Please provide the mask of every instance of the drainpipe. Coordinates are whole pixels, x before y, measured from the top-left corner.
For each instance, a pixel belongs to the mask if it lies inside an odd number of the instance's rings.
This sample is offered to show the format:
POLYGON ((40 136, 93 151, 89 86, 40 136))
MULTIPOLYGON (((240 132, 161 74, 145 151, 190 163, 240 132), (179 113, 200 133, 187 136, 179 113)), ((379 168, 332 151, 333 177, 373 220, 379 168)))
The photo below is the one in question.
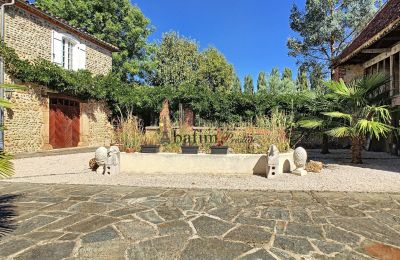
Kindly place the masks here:
MULTIPOLYGON (((11 2, 9 3, 5 3, 1 5, 0 15, 1 17, 0 37, 2 42, 4 43, 5 38, 4 34, 5 30, 5 8, 6 6, 10 6, 15 4, 15 0, 11 0, 11 2)), ((5 80, 5 65, 2 57, 0 57, 0 84, 4 84, 5 80)), ((4 130, 0 130, 0 150, 4 152, 4 130)), ((0 123, 3 127, 4 125, 4 109, 1 109, 0 114, 0 123)), ((0 97, 4 99, 4 89, 0 87, 0 97)))

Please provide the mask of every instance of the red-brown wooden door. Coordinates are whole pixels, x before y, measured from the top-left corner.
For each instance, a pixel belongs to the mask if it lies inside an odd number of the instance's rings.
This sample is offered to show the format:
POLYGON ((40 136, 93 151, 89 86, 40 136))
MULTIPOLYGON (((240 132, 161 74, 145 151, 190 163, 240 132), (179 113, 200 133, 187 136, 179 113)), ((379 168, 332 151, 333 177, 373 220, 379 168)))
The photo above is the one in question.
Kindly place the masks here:
POLYGON ((74 101, 66 99, 58 98, 50 98, 50 107, 49 130, 50 134, 49 135, 50 143, 55 149, 60 148, 77 147, 79 142, 80 130, 80 113, 79 102, 74 101))

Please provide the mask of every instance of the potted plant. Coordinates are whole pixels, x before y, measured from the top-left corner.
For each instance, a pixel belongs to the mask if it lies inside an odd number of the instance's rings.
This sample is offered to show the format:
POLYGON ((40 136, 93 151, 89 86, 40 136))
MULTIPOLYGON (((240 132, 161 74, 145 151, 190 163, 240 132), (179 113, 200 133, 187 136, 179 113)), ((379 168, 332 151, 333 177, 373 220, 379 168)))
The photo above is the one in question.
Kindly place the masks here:
POLYGON ((144 144, 141 145, 141 153, 158 153, 160 150, 160 146, 158 143, 158 139, 156 135, 154 134, 146 134, 144 138, 144 144))
POLYGON ((224 154, 228 154, 228 146, 224 146, 225 141, 227 141, 227 136, 222 136, 221 131, 218 127, 217 131, 216 140, 217 141, 216 145, 212 146, 211 147, 211 154, 217 154, 219 155, 224 154))
POLYGON ((195 145, 191 145, 190 142, 186 142, 181 146, 182 154, 198 154, 199 146, 195 145))

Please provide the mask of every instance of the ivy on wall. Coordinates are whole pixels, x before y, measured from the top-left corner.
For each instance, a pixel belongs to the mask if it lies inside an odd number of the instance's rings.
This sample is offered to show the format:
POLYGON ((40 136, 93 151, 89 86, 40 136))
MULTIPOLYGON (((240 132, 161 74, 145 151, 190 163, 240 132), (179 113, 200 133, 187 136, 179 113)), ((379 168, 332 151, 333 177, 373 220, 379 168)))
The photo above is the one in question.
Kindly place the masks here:
POLYGON ((103 75, 95 76, 90 72, 86 70, 74 71, 70 71, 60 67, 44 59, 39 59, 32 62, 20 59, 14 50, 2 43, 0 45, 0 56, 4 58, 6 71, 12 78, 19 82, 24 84, 31 83, 48 87, 50 89, 69 94, 85 99, 103 99, 107 98, 108 89, 109 89, 112 83, 122 84, 118 79, 111 74, 104 76, 103 75))

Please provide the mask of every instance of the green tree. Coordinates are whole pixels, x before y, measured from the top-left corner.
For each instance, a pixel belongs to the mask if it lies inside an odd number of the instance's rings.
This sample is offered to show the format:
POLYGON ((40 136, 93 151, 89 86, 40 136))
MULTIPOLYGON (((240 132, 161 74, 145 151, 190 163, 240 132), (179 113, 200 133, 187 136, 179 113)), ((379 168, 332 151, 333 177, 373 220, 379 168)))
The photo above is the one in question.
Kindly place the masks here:
POLYGON ((241 85, 240 79, 236 74, 235 76, 232 84, 232 91, 237 93, 241 93, 242 90, 241 85))
POLYGON ((157 49, 156 54, 154 59, 156 62, 155 70, 147 78, 149 83, 154 86, 169 86, 177 88, 183 83, 196 84, 197 78, 197 74, 200 64, 200 57, 198 49, 198 44, 193 40, 181 36, 175 32, 170 32, 163 35, 161 43, 157 49))
POLYGON ((344 48, 356 33, 372 16, 376 12, 375 0, 308 0, 303 11, 297 5, 293 5, 290 17, 290 26, 293 31, 298 33, 299 37, 295 38, 289 38, 288 42, 289 54, 298 59, 298 63, 305 66, 310 66, 315 63, 322 63, 324 71, 329 70, 331 75, 333 74, 332 62, 344 48))
POLYGON ((204 82, 210 89, 214 91, 221 90, 229 90, 232 86, 234 79, 235 75, 233 65, 229 64, 224 55, 217 50, 217 49, 212 47, 205 50, 200 54, 200 63, 198 73, 198 78, 200 82, 204 82))
POLYGON ((267 91, 267 87, 266 74, 265 72, 260 72, 258 76, 257 83, 257 91, 259 92, 263 92, 267 91))
POLYGON ((323 90, 324 84, 324 75, 322 66, 318 65, 319 64, 314 64, 311 69, 310 76, 310 81, 311 89, 321 92, 323 90))
POLYGON ((291 69, 286 67, 284 70, 282 77, 282 80, 286 79, 291 80, 292 80, 293 76, 293 73, 291 69))
POLYGON ((296 88, 296 84, 293 79, 293 74, 291 69, 289 68, 285 68, 283 73, 282 78, 279 89, 279 93, 282 93, 293 92, 297 90, 296 88))
POLYGON ((308 78, 307 79, 307 74, 303 67, 300 67, 298 71, 296 82, 297 87, 299 91, 304 91, 309 89, 308 78))
MULTIPOLYGON (((384 84, 388 82, 386 75, 376 74, 353 81, 346 85, 342 79, 338 82, 332 81, 325 83, 326 85, 338 102, 336 111, 330 112, 324 112, 323 115, 329 118, 335 119, 339 125, 335 126, 327 132, 328 135, 339 138, 345 137, 350 139, 351 143, 351 153, 352 163, 358 164, 362 164, 362 153, 364 141, 368 135, 377 139, 385 137, 392 131, 392 127, 390 126, 391 118, 388 106, 380 106, 374 105, 370 97, 373 92, 384 84)), ((324 124, 324 119, 307 122, 309 126, 314 128, 324 124)))
POLYGON ((120 51, 113 54, 113 71, 119 74, 123 79, 128 80, 134 79, 133 75, 143 77, 144 72, 152 68, 153 64, 148 55, 153 46, 147 44, 147 38, 153 30, 150 26, 150 20, 146 18, 138 7, 131 4, 129 0, 114 0, 110 1, 98 0, 36 0, 35 4, 39 7, 49 11, 53 14, 64 19, 73 25, 84 29, 98 38, 119 47, 120 51))
POLYGON ((277 68, 273 68, 269 76, 268 81, 269 92, 273 94, 277 94, 279 92, 280 88, 281 81, 279 69, 277 68))
POLYGON ((255 93, 254 92, 254 86, 253 79, 251 75, 247 75, 246 77, 245 75, 244 84, 244 93, 251 94, 255 93))

